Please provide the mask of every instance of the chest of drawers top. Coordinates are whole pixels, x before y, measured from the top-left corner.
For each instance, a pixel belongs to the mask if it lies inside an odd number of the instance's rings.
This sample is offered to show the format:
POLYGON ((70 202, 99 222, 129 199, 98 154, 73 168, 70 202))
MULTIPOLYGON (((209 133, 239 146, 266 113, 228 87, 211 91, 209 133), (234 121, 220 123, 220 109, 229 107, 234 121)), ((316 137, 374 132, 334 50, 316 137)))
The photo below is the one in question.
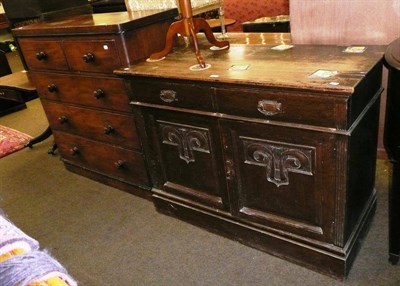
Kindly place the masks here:
POLYGON ((176 17, 178 14, 177 9, 169 9, 167 10, 151 10, 136 12, 120 12, 93 14, 86 14, 69 17, 66 18, 42 21, 32 24, 14 29, 13 32, 17 37, 28 36, 36 36, 75 35, 82 35, 93 34, 97 35, 104 34, 117 34, 149 25, 150 24, 162 21, 176 17))
POLYGON ((157 10, 133 13, 123 12, 100 14, 88 14, 75 16, 57 20, 40 22, 18 28, 13 31, 22 53, 28 70, 47 70, 69 72, 80 72, 112 74, 114 69, 124 67, 140 59, 148 57, 150 53, 163 47, 166 30, 177 14, 176 8, 171 10, 157 10))

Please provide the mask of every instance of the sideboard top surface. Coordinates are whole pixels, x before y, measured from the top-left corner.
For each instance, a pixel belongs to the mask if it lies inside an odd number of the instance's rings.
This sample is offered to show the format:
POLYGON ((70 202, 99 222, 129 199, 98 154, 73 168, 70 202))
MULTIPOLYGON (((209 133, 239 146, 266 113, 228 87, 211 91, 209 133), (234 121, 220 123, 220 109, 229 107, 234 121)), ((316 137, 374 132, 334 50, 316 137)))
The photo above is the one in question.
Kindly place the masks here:
POLYGON ((257 86, 322 91, 340 94, 350 95, 361 80, 376 64, 382 60, 385 50, 385 46, 368 46, 363 53, 347 53, 343 51, 347 48, 343 46, 296 45, 286 50, 273 50, 279 44, 245 45, 245 33, 241 44, 236 38, 228 49, 216 51, 210 50, 210 45, 201 41, 200 50, 205 62, 211 67, 200 70, 191 70, 197 63, 194 53, 191 48, 180 45, 176 45, 171 53, 163 60, 156 62, 142 62, 136 63, 129 68, 115 71, 118 75, 129 76, 174 79, 208 82, 215 84, 220 83, 253 85, 257 86), (315 77, 311 76, 318 71, 323 75, 330 74, 330 77, 315 77))
POLYGON ((96 34, 118 33, 139 28, 150 24, 171 19, 179 15, 177 9, 168 9, 166 10, 153 10, 130 12, 119 12, 92 14, 85 14, 57 19, 51 20, 45 20, 25 26, 14 29, 13 32, 16 36, 35 36, 58 35, 96 34))

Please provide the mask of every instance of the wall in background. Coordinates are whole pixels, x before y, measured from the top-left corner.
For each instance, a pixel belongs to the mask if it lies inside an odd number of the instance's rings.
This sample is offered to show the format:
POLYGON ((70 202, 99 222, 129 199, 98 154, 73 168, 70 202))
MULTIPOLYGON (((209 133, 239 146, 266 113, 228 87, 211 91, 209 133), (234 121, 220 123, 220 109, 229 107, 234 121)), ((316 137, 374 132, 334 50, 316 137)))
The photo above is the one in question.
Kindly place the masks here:
POLYGON ((321 0, 315 1, 311 0, 307 1, 303 0, 290 0, 290 13, 292 40, 297 44, 339 44, 343 45, 360 44, 388 44, 400 36, 400 0, 321 0))
MULTIPOLYGON (((400 0, 320 0, 316 1, 312 0, 290 0, 290 10, 291 34, 293 43, 298 44, 322 44, 345 45, 386 45, 400 37, 400 0)), ((386 90, 382 95, 380 113, 380 125, 378 143, 378 157, 382 159, 386 158, 383 142, 384 118, 386 102, 386 90)), ((383 87, 387 87, 387 70, 384 68, 383 87)))

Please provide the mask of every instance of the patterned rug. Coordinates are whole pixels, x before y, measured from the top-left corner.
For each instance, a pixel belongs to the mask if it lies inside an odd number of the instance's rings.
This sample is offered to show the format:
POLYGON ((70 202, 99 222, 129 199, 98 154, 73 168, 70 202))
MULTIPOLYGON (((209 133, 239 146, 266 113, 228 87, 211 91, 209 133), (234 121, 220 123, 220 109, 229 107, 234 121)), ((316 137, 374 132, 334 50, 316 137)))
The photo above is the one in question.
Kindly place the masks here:
POLYGON ((8 155, 24 148, 26 143, 32 138, 31 136, 16 130, 6 127, 0 125, 0 158, 4 157, 8 155))

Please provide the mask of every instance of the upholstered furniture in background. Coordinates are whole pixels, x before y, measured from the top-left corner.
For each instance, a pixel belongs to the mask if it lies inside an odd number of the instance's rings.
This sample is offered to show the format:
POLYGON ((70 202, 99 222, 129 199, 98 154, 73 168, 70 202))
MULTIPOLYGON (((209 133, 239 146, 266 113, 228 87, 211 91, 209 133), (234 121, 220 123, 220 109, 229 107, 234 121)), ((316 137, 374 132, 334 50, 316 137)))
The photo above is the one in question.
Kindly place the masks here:
MULTIPOLYGON (((178 0, 125 0, 126 6, 128 10, 135 11, 147 10, 156 9, 179 8, 178 0)), ((193 13, 194 15, 203 13, 211 10, 220 8, 223 2, 222 0, 191 0, 191 4, 193 9, 193 13)))
MULTIPOLYGON (((262 17, 268 17, 289 14, 289 0, 269 0, 265 1, 255 0, 223 0, 223 13, 226 18, 237 20, 235 24, 229 27, 229 31, 242 31, 242 23, 248 21, 252 21, 262 17)), ((146 0, 142 1, 138 0, 131 0, 132 4, 133 10, 156 8, 166 8, 177 7, 174 0, 162 0, 154 1, 146 0)), ((116 11, 125 10, 124 0, 91 0, 95 12, 113 11, 112 9, 116 9, 116 11)), ((219 9, 221 6, 220 0, 192 0, 193 15, 197 15, 214 9, 219 9)))
POLYGON ((235 31, 242 31, 242 23, 248 21, 252 21, 259 18, 264 17, 268 17, 282 15, 289 15, 289 0, 267 0, 263 1, 257 0, 224 0, 225 17, 235 19, 236 21, 235 25, 230 26, 229 29, 230 32, 235 31))

